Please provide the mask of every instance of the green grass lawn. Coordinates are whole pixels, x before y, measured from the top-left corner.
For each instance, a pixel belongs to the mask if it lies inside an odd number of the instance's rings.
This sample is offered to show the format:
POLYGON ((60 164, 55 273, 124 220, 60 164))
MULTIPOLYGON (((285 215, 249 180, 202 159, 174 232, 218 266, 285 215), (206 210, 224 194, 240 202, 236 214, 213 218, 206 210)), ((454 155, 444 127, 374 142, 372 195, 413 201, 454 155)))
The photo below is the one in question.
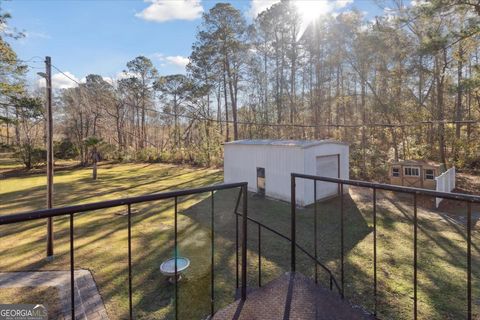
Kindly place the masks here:
MULTIPOLYGON (((419 317, 423 319, 460 319, 466 316, 466 251, 464 226, 460 219, 419 209, 419 317)), ((65 170, 57 173, 55 179, 55 205, 59 206, 104 200, 176 189, 190 188, 222 182, 222 171, 158 164, 102 165, 99 170, 99 180, 92 182, 90 169, 65 170)), ((75 242, 76 268, 91 269, 111 319, 122 319, 128 317, 127 220, 124 206, 108 210, 101 210, 77 215, 75 219, 75 242)), ((136 317, 143 319, 173 319, 173 287, 159 272, 160 262, 173 255, 173 199, 133 206, 133 262, 134 306, 136 317)), ((385 319, 411 319, 413 312, 413 244, 412 209, 408 199, 395 197, 389 193, 380 193, 378 203, 378 314, 385 319)), ((208 315, 210 310, 211 202, 209 194, 180 198, 179 233, 179 254, 191 259, 191 267, 179 287, 179 319, 200 319, 208 315)), ((373 257, 372 210, 369 194, 353 188, 345 199, 345 290, 348 298, 370 310, 373 310, 373 257)), ((45 262, 45 221, 39 221, 0 227, 0 271, 35 270, 63 270, 68 268, 68 218, 56 218, 55 223, 55 259, 51 262, 45 262)), ((228 190, 215 193, 215 308, 220 308, 234 300, 235 284, 235 217, 233 213, 238 190, 228 190)), ((0 180, 0 214, 43 208, 45 201, 45 175, 33 175, 0 180)), ((339 198, 318 204, 318 240, 320 260, 335 273, 336 279, 340 282, 340 231, 339 198)), ((266 283, 289 269, 289 243, 263 229, 262 234, 262 282, 266 283)), ((285 234, 289 235, 290 217, 290 205, 284 202, 262 199, 249 195, 249 215, 285 234)), ((299 243, 313 253, 313 207, 298 209, 297 234, 299 243)), ((258 230, 254 224, 249 224, 249 286, 256 286, 258 279, 258 230)), ((474 234, 474 312, 479 315, 479 253, 477 245, 480 236, 476 228, 474 234)), ((298 252, 298 270, 310 276, 314 276, 314 265, 306 256, 298 252)), ((320 281, 328 286, 327 276, 320 271, 320 281)))
POLYGON ((13 288, 0 288, 0 304, 38 304, 40 300, 41 302, 47 310, 50 319, 59 319, 62 315, 61 302, 58 289, 54 287, 17 287, 13 288))

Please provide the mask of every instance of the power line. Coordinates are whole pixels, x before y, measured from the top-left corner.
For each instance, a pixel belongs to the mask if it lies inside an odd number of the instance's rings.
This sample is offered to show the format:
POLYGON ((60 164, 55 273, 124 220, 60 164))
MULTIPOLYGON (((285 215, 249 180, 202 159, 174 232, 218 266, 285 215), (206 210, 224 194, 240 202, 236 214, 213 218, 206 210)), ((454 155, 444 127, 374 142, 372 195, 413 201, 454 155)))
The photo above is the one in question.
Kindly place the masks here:
MULTIPOLYGON (((421 121, 409 123, 392 124, 380 123, 358 124, 340 124, 336 123, 332 124, 296 124, 274 123, 261 123, 249 121, 236 121, 237 125, 260 126, 269 127, 319 128, 366 128, 373 127, 396 128, 414 127, 423 125, 448 124, 461 124, 465 125, 472 124, 478 124, 480 121, 474 120, 464 120, 460 121, 450 120, 424 120, 426 121, 421 121)), ((203 121, 227 124, 234 124, 236 122, 231 120, 226 120, 192 116, 183 114, 176 114, 149 108, 145 109, 148 111, 168 116, 184 118, 192 120, 203 121)), ((67 78, 79 85, 83 84, 71 77, 59 68, 52 64, 52 67, 67 78)), ((100 94, 104 94, 102 91, 100 94)))
MULTIPOLYGON (((244 121, 237 121, 236 123, 239 125, 266 126, 271 127, 293 127, 306 128, 329 127, 355 128, 370 127, 389 127, 393 128, 410 127, 421 125, 434 124, 476 124, 480 121, 472 120, 457 121, 449 120, 427 120, 413 123, 397 124, 372 123, 366 124, 303 124, 263 123, 244 121)), ((187 115, 177 115, 170 113, 162 111, 151 109, 147 109, 147 110, 166 115, 170 116, 174 116, 196 120, 200 120, 213 122, 220 123, 227 123, 232 124, 235 122, 232 120, 224 120, 204 118, 199 118, 187 115)))
POLYGON ((76 83, 77 85, 81 85, 80 81, 79 83, 76 79, 74 79, 58 68, 54 65, 52 63, 52 67, 55 69, 67 78, 76 83))

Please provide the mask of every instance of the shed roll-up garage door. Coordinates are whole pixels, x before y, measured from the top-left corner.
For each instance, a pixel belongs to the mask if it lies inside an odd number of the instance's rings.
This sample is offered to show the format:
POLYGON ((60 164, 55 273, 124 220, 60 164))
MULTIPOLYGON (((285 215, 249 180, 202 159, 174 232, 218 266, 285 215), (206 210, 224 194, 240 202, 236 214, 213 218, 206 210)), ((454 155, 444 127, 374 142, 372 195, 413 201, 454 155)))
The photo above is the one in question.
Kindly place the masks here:
MULTIPOLYGON (((330 155, 326 156, 320 156, 316 157, 316 175, 326 177, 335 178, 339 178, 339 155, 330 155)), ((323 198, 336 195, 338 191, 338 186, 336 183, 332 183, 319 181, 317 183, 317 199, 323 198)))

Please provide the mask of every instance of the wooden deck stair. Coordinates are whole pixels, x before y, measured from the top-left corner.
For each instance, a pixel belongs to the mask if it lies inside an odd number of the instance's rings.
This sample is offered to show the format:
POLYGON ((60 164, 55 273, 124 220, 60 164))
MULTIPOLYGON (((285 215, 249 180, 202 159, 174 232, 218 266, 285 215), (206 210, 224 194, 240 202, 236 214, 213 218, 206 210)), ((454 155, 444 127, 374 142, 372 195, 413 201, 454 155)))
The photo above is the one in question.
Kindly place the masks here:
POLYGON ((254 320, 258 319, 265 320, 301 320, 320 319, 339 320, 374 319, 374 317, 368 314, 363 310, 357 307, 352 306, 346 301, 341 299, 339 295, 321 286, 317 286, 312 280, 300 273, 286 273, 286 274, 262 287, 248 293, 247 298, 243 303, 240 299, 220 310, 214 315, 213 319, 218 320, 235 319, 254 320))

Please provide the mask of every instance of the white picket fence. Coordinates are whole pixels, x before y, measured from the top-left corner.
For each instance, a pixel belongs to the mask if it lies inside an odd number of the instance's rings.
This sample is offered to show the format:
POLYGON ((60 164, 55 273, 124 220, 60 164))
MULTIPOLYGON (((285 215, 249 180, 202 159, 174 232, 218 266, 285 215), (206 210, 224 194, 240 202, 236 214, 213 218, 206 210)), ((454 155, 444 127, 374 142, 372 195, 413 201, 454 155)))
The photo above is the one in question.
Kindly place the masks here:
MULTIPOLYGON (((455 167, 452 167, 437 177, 435 178, 436 182, 436 191, 447 192, 451 192, 455 187, 455 180, 456 172, 455 167)), ((443 198, 436 198, 436 207, 438 208, 439 205, 443 198)))

